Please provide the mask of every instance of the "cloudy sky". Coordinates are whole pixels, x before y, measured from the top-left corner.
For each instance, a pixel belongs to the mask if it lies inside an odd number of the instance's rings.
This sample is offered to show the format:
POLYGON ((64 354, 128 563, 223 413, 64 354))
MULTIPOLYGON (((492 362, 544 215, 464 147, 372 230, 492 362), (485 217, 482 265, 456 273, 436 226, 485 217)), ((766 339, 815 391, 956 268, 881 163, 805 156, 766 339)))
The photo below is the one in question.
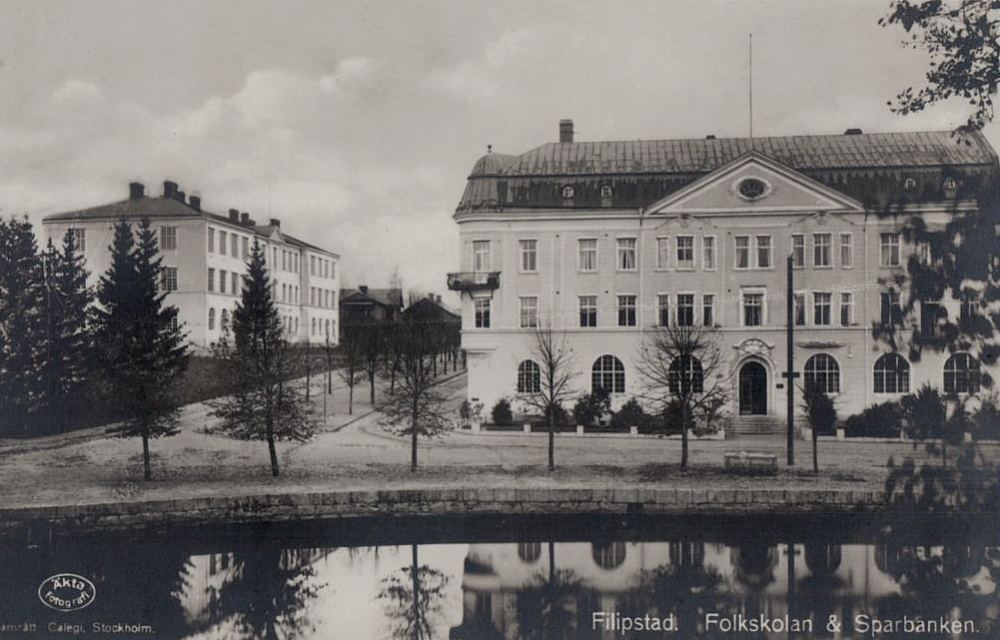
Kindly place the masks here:
MULTIPOLYGON (((520 153, 557 138, 559 118, 573 118, 578 141, 747 135, 748 33, 754 40, 754 134, 839 133, 852 126, 867 132, 952 129, 965 120, 962 105, 948 105, 906 118, 889 113, 885 102, 908 85, 921 83, 926 55, 901 46, 902 30, 877 26, 888 1, 504 2, 412 1, 352 2, 45 2, 0 0, 0 214, 27 215, 37 223, 46 214, 125 199, 129 180, 145 182, 149 194, 160 195, 164 179, 176 180, 187 193, 201 195, 206 210, 246 210, 259 220, 277 216, 289 233, 341 253, 346 284, 384 284, 396 266, 409 289, 443 292, 445 271, 457 269, 457 228, 451 217, 474 161, 492 144, 497 152, 520 153)), ((1000 147, 996 124, 987 132, 995 147, 1000 147)))

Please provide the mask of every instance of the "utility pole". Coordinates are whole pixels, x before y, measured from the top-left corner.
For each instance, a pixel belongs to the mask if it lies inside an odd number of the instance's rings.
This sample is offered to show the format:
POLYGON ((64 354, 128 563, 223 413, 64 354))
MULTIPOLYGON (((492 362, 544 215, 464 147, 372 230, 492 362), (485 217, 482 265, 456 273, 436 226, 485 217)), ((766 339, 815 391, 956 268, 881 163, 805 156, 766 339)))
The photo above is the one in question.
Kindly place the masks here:
POLYGON ((794 370, 794 297, 793 274, 793 255, 791 252, 786 259, 787 273, 787 361, 786 370, 782 376, 786 379, 787 391, 787 466, 794 466, 794 380, 799 376, 794 370))

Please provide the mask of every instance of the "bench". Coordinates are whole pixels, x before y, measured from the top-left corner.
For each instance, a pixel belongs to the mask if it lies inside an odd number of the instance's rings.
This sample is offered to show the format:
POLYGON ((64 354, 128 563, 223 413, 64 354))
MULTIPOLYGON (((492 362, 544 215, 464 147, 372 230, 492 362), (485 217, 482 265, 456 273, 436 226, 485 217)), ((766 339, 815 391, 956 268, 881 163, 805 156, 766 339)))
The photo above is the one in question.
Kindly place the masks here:
POLYGON ((741 452, 726 452, 724 458, 724 466, 726 470, 738 473, 770 475, 777 474, 778 468, 777 459, 777 455, 766 453, 739 451, 741 452))

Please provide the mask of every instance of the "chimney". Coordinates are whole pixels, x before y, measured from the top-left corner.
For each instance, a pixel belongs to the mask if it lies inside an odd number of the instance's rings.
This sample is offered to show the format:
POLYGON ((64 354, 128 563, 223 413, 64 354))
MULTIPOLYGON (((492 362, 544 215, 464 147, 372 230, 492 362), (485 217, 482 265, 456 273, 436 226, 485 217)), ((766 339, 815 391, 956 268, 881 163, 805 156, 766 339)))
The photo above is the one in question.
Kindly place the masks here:
POLYGON ((231 207, 228 212, 229 219, 233 221, 239 221, 240 217, 240 214, 238 210, 231 207))
POLYGON ((844 133, 844 135, 862 135, 863 131, 859 128, 848 128, 844 133))
POLYGON ((716 135, 714 134, 709 134, 708 136, 707 134, 705 139, 710 140, 714 140, 716 139, 716 135))
POLYGON ((280 221, 279 219, 271 218, 270 221, 270 225, 276 227, 280 228, 280 221))
POLYGON ((193 196, 189 196, 189 203, 190 207, 197 211, 201 211, 201 198, 198 196, 191 195, 193 196))
POLYGON ((249 213, 245 212, 244 212, 240 214, 239 213, 240 222, 244 225, 249 225, 250 223, 250 217, 249 213))
POLYGON ((572 143, 574 138, 574 130, 573 121, 570 119, 562 119, 559 123, 559 139, 560 143, 572 143))
POLYGON ((433 302, 435 299, 435 294, 431 293, 428 293, 427 296, 429 300, 433 302))
POLYGON ((176 182, 170 181, 164 181, 163 186, 163 194, 164 198, 175 198, 177 192, 178 186, 176 182))
POLYGON ((366 294, 367 296, 368 290, 368 286, 366 285, 359 285, 358 289, 362 294, 366 294))
POLYGON ((436 303, 441 304, 442 300, 442 296, 439 294, 435 296, 435 299, 436 303))
POLYGON ((131 182, 129 185, 129 200, 138 200, 144 198, 144 184, 137 182, 131 182))
POLYGON ((185 202, 186 196, 185 192, 181 191, 178 190, 175 194, 175 199, 180 202, 183 203, 185 202))

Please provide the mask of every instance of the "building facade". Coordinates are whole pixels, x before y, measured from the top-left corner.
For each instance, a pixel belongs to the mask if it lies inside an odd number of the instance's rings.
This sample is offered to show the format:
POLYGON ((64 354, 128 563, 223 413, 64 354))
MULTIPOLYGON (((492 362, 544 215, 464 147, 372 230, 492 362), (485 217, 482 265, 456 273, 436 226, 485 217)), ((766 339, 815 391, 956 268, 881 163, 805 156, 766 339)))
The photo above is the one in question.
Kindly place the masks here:
POLYGON ((178 319, 195 347, 206 348, 219 339, 239 299, 248 256, 254 242, 260 243, 273 284, 274 298, 286 336, 294 341, 338 342, 338 300, 340 268, 338 255, 284 233, 278 219, 271 219, 267 225, 259 225, 246 214, 232 208, 225 217, 202 209, 200 196, 186 197, 174 182, 166 181, 161 197, 146 196, 144 184, 131 183, 128 200, 82 210, 49 215, 43 221, 44 235, 57 244, 67 230, 72 230, 89 272, 88 284, 94 286, 111 265, 110 249, 114 225, 123 218, 135 223, 148 217, 157 233, 163 268, 161 285, 168 293, 166 302, 179 308, 178 319))
MULTIPOLYGON (((706 326, 722 351, 730 414, 736 423, 758 422, 762 430, 779 427, 786 415, 788 256, 792 259, 793 371, 830 392, 842 417, 915 390, 925 381, 958 393, 978 391, 979 367, 995 368, 996 362, 980 362, 978 352, 925 353, 918 364, 876 336, 875 325, 893 325, 904 333, 921 329, 921 312, 903 314, 906 291, 901 285, 910 256, 927 249, 906 243, 902 231, 907 216, 920 215, 929 226, 946 224, 954 214, 977 206, 960 194, 998 180, 998 155, 979 134, 958 142, 947 132, 867 135, 853 129, 841 136, 605 142, 574 142, 571 121, 561 122, 560 139, 517 156, 489 153, 476 162, 454 217, 460 228, 461 271, 449 275, 449 287, 462 293, 463 347, 468 353, 469 397, 489 408, 502 396, 517 401, 536 386, 538 366, 531 357, 535 326, 550 326, 565 336, 573 355, 575 390, 582 394, 600 386, 611 392, 614 406, 643 393, 637 362, 645 333, 665 324, 706 326)), ((946 310, 953 318, 978 307, 957 302, 946 310)))

